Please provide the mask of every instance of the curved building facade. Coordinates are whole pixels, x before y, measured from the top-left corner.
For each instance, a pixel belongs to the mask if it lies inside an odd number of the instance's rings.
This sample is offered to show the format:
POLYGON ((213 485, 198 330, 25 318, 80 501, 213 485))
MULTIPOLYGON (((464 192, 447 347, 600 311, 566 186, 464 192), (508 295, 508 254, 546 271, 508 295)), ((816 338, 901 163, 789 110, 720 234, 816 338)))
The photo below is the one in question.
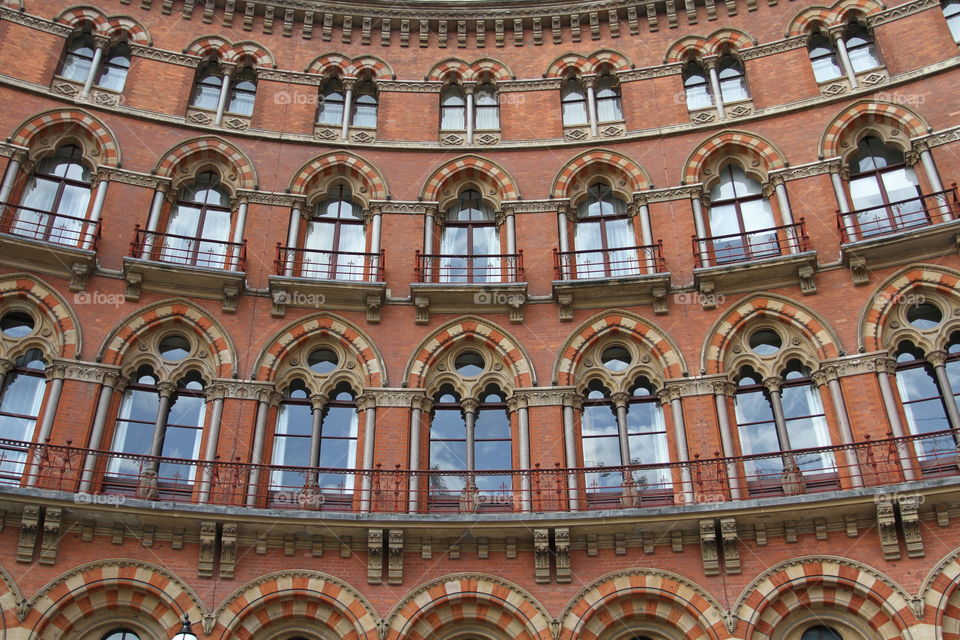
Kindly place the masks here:
POLYGON ((2 0, 0 12, 0 640, 166 640, 187 626, 197 638, 253 640, 955 640, 960 637, 960 409, 960 197, 960 114, 954 82, 960 77, 960 1, 840 0, 828 6, 807 0, 526 1, 99 0, 67 6, 52 0, 2 0))

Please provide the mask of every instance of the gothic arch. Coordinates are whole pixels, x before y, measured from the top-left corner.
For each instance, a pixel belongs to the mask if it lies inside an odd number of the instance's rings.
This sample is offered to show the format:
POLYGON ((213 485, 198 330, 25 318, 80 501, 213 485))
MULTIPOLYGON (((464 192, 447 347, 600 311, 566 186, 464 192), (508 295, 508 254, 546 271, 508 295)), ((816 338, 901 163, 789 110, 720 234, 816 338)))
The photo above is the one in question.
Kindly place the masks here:
POLYGON ((701 357, 701 365, 707 374, 723 373, 725 357, 734 339, 743 327, 761 317, 767 322, 784 324, 794 329, 808 340, 816 350, 816 360, 839 357, 842 349, 838 336, 822 317, 791 299, 771 293, 759 293, 747 297, 734 305, 711 326, 706 335, 701 357))
POLYGON ((545 608, 530 594, 520 586, 492 575, 471 573, 447 575, 417 587, 398 603, 385 618, 386 626, 385 640, 424 640, 432 637, 446 625, 467 622, 485 622, 503 630, 507 637, 523 640, 551 640, 550 617, 545 608))
POLYGON ((685 62, 689 57, 703 58, 710 55, 707 40, 704 36, 694 35, 687 35, 673 42, 668 48, 664 58, 664 64, 685 62))
POLYGON ((235 43, 216 35, 208 35, 195 38, 185 49, 185 53, 201 57, 216 56, 221 62, 234 63, 240 62, 245 59, 252 61, 257 67, 270 68, 275 67, 275 59, 272 53, 264 46, 254 41, 242 41, 235 43))
POLYGON ((130 42, 146 46, 152 46, 152 38, 140 22, 128 16, 107 16, 93 6, 74 6, 62 11, 55 20, 79 29, 89 26, 94 33, 112 38, 118 35, 118 31, 125 33, 130 42))
POLYGON ((156 167, 155 174, 161 177, 175 179, 178 167, 182 172, 186 171, 185 162, 212 162, 232 172, 223 176, 224 182, 234 185, 238 188, 251 190, 256 188, 258 181, 256 170, 253 164, 245 154, 232 144, 217 136, 206 136, 179 143, 163 154, 156 167))
POLYGON ((95 612, 106 610, 147 610, 170 637, 177 632, 183 613, 188 613, 193 620, 203 619, 206 610, 200 599, 190 586, 173 573, 157 565, 143 561, 119 559, 106 559, 85 564, 59 576, 42 588, 24 604, 26 614, 21 624, 30 631, 29 640, 56 640, 66 636, 73 626, 95 612))
POLYGON ((651 182, 645 171, 632 159, 615 151, 606 149, 594 149, 579 154, 565 164, 560 170, 554 180, 551 190, 551 198, 564 198, 571 197, 571 191, 579 191, 572 186, 583 173, 589 173, 594 171, 609 172, 618 177, 623 183, 623 190, 631 193, 649 188, 651 182))
POLYGON ((747 162, 746 172, 765 173, 786 167, 785 155, 771 142, 755 134, 744 131, 728 130, 714 135, 703 142, 692 152, 683 165, 682 181, 686 184, 694 184, 704 181, 703 177, 716 158, 730 154, 739 157, 747 162))
POLYGON ((249 640, 261 629, 272 623, 295 616, 311 620, 313 624, 323 623, 341 640, 376 639, 378 616, 371 604, 355 589, 347 583, 325 573, 305 570, 287 570, 264 575, 240 587, 225 599, 213 613, 214 625, 208 635, 213 638, 249 640))
POLYGON ((298 170, 290 184, 290 193, 306 195, 317 181, 322 182, 341 176, 350 177, 359 186, 355 190, 358 196, 368 203, 370 199, 381 200, 389 198, 389 191, 385 180, 381 172, 364 158, 346 151, 339 151, 326 154, 309 161, 298 170))
POLYGON ((116 137, 106 124, 88 112, 78 109, 56 109, 43 112, 32 117, 17 127, 11 138, 11 143, 31 149, 31 157, 35 158, 39 148, 47 148, 51 143, 39 143, 40 138, 78 137, 89 144, 88 155, 93 156, 92 160, 96 165, 114 167, 119 166, 121 158, 119 145, 116 137))
POLYGON ((875 100, 862 100, 846 108, 829 123, 821 139, 819 146, 819 155, 829 158, 845 155, 847 150, 841 145, 850 141, 845 140, 851 130, 862 127, 889 127, 891 133, 895 130, 903 133, 907 139, 902 146, 909 148, 909 139, 925 135, 928 129, 928 124, 922 117, 912 110, 901 105, 875 100))
POLYGON ((559 617, 560 625, 559 640, 598 640, 614 623, 619 624, 633 617, 663 622, 676 629, 688 640, 700 638, 714 640, 727 636, 723 617, 724 609, 714 597, 690 580, 670 571, 638 568, 613 572, 599 578, 585 587, 572 598, 559 617))
POLYGON ((451 182, 462 177, 480 180, 488 184, 500 201, 507 200, 516 200, 520 198, 519 190, 514 180, 507 171, 497 164, 487 159, 474 155, 464 155, 449 161, 436 170, 426 182, 421 193, 421 199, 429 201, 437 201, 443 199, 443 191, 445 186, 449 188, 451 182))
POLYGON ((570 69, 574 69, 579 75, 590 73, 590 61, 582 55, 570 53, 561 56, 552 61, 544 74, 544 78, 562 78, 570 69))
POLYGON ((120 365, 133 347, 140 339, 159 327, 169 324, 189 329, 200 342, 201 346, 209 350, 207 355, 212 371, 206 372, 213 377, 230 378, 236 371, 236 350, 231 339, 225 330, 209 312, 190 301, 179 297, 154 303, 138 310, 127 316, 107 336, 98 354, 98 361, 113 365, 120 365))
POLYGON ((893 638, 912 639, 909 618, 914 622, 918 620, 910 605, 910 595, 897 583, 881 572, 860 562, 832 556, 806 556, 785 561, 765 571, 744 588, 732 610, 746 625, 745 640, 765 640, 769 638, 776 624, 797 607, 823 605, 844 611, 864 621, 882 638, 889 639, 893 638))
POLYGON ((956 601, 960 592, 960 549, 956 549, 943 557, 928 573, 918 593, 927 613, 933 611, 935 616, 934 625, 936 632, 936 640, 957 640, 960 636, 960 609, 956 601))
POLYGON ((0 305, 5 306, 19 302, 24 302, 31 307, 38 310, 44 315, 44 319, 52 329, 54 335, 47 337, 42 336, 36 337, 44 343, 35 345, 50 355, 70 359, 79 357, 82 348, 81 327, 76 313, 63 297, 52 287, 32 274, 20 273, 13 273, 0 276, 0 305))
POLYGON ((681 351, 669 336, 658 327, 637 315, 625 311, 613 310, 599 313, 586 321, 575 329, 561 348, 553 372, 552 378, 558 385, 571 385, 575 383, 575 372, 585 353, 590 347, 605 336, 613 334, 620 334, 635 340, 646 347, 656 360, 655 365, 661 372, 663 379, 681 377, 687 370, 681 351))
POLYGON ((356 325, 345 319, 329 313, 316 313, 299 319, 289 324, 272 337, 266 344, 254 363, 253 370, 255 379, 263 381, 274 381, 278 373, 277 367, 288 355, 294 349, 320 336, 332 336, 356 358, 361 370, 364 386, 373 387, 387 386, 387 373, 382 356, 372 340, 356 325))
POLYGON ((470 73, 470 65, 464 60, 457 58, 450 58, 436 63, 425 76, 425 81, 446 82, 453 77, 462 82, 467 80, 470 73))
POLYGON ((498 355, 502 364, 513 379, 513 388, 536 386, 537 380, 532 361, 526 351, 513 336, 503 329, 486 319, 474 316, 465 316, 445 324, 434 331, 419 344, 404 370, 403 385, 413 388, 424 387, 427 374, 435 363, 449 348, 465 339, 474 339, 498 355))

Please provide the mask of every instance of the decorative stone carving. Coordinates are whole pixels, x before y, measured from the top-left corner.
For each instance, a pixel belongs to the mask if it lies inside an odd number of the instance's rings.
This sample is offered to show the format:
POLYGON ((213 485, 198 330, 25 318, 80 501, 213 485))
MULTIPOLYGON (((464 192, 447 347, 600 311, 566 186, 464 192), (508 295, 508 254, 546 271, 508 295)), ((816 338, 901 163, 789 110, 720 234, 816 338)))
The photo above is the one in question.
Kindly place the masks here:
POLYGON ((570 583, 572 575, 570 548, 570 537, 569 528, 554 528, 555 561, 556 563, 556 583, 570 583))
POLYGON ((480 497, 479 490, 473 482, 472 478, 469 478, 464 488, 461 492, 459 502, 459 507, 460 513, 477 513, 480 504, 479 497, 480 497))
POLYGON ((846 533, 847 537, 853 538, 859 536, 858 524, 856 516, 852 514, 846 514, 844 518, 845 528, 846 533))
POLYGON ((798 268, 798 273, 800 288, 803 295, 812 295, 817 293, 817 288, 814 276, 814 270, 812 266, 808 265, 805 265, 798 268))
POLYGON ((821 518, 814 518, 813 522, 814 526, 815 536, 817 540, 827 540, 828 535, 827 532, 827 524, 825 518, 819 517, 821 518))
POLYGON ((736 522, 734 518, 722 518, 719 522, 720 526, 723 554, 725 573, 729 575, 741 574, 741 567, 740 556, 738 546, 738 535, 736 526, 736 522))
POLYGON ((580 141, 588 139, 590 136, 590 130, 587 128, 572 128, 564 130, 564 139, 575 141, 580 141))
POLYGON ((784 538, 787 543, 794 544, 798 542, 798 533, 796 520, 785 520, 783 524, 784 528, 784 538))
POLYGON ((388 584, 401 584, 403 579, 403 529, 390 529, 388 535, 388 584))
POLYGON ((755 542, 757 546, 765 546, 768 544, 766 524, 762 523, 756 523, 754 526, 754 536, 755 542))
POLYGON ((877 524, 881 548, 883 552, 885 559, 889 561, 895 560, 899 560, 901 556, 895 518, 894 507, 894 503, 888 500, 878 501, 876 508, 877 516, 877 524))
POLYGON ((207 578, 212 577, 215 554, 217 527, 215 522, 206 521, 201 523, 200 530, 200 545, 198 563, 198 576, 207 578))
POLYGON ((48 507, 44 511, 43 532, 39 556, 38 563, 44 565, 53 565, 56 561, 57 554, 60 535, 60 528, 62 513, 62 508, 48 507))
POLYGON ((131 272, 125 273, 126 286, 124 296, 126 301, 133 302, 139 301, 141 293, 142 281, 143 274, 131 272))
POLYGON ((664 287, 656 287, 651 292, 653 300, 652 306, 655 315, 664 315, 668 313, 667 294, 667 289, 664 287))
POLYGON ((720 574, 719 559, 717 545, 716 526, 714 520, 711 519, 707 520, 700 520, 699 525, 700 542, 704 574, 707 576, 714 576, 720 574))
POLYGON ((414 296, 415 314, 415 324, 425 324, 429 322, 429 310, 430 300, 428 296, 414 296))
POLYGON ((574 316, 572 304, 573 304, 573 295, 568 293, 558 294, 557 299, 559 318, 562 321, 571 321, 574 316))
POLYGON ((157 500, 159 497, 159 487, 157 473, 155 469, 149 467, 142 470, 138 483, 136 496, 140 499, 145 500, 157 500))
POLYGON ((862 286, 869 283, 869 271, 866 264, 866 260, 860 256, 851 256, 849 259, 849 268, 851 272, 852 279, 854 286, 862 286))
POLYGON ((368 584, 381 584, 382 580, 383 560, 383 529, 369 529, 368 534, 367 555, 368 553, 367 570, 367 580, 368 584))
POLYGON ((781 476, 781 481, 783 489, 785 495, 797 495, 805 492, 805 482, 802 474, 793 456, 789 455, 785 457, 783 470, 781 476))
POLYGON ((549 529, 534 529, 534 572, 535 582, 539 584, 550 583, 550 562, 549 529))
POLYGON ((152 525, 144 525, 141 529, 140 536, 141 546, 148 548, 152 547, 154 543, 156 528, 152 525))
POLYGON ((450 133, 440 137, 440 141, 442 145, 448 146, 452 146, 463 145, 465 141, 465 137, 462 135, 450 133))
POLYGON ((221 536, 221 542, 219 574, 221 578, 233 579, 237 557, 237 524, 233 523, 228 523, 222 525, 221 536))
POLYGON ((925 553, 919 524, 918 503, 917 495, 905 495, 899 497, 897 502, 900 514, 901 526, 905 545, 908 557, 915 558, 924 557, 925 553))

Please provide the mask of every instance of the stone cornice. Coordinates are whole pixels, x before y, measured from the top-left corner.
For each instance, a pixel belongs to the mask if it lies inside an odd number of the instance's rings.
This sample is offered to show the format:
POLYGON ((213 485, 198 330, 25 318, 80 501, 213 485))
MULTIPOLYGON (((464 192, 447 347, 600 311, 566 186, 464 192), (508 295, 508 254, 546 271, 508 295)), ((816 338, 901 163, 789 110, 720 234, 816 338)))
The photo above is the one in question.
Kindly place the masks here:
POLYGON ((113 384, 120 375, 120 367, 90 362, 60 359, 54 359, 50 368, 53 372, 54 377, 74 381, 96 384, 113 384))
POLYGON ((31 28, 65 37, 69 35, 73 30, 70 26, 52 21, 24 12, 17 11, 5 6, 0 6, 0 20, 5 20, 19 24, 31 28))

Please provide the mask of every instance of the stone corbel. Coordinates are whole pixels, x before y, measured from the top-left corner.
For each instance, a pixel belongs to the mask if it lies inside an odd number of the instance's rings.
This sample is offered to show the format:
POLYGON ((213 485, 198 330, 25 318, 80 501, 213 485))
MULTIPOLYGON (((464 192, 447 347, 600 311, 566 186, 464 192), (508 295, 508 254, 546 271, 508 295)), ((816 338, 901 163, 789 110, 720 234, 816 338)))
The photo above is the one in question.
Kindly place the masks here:
POLYGON ((429 322, 429 310, 430 300, 428 296, 414 296, 415 314, 415 324, 425 324, 429 322))
POLYGON ((286 309, 286 305, 289 299, 289 295, 286 289, 280 288, 275 288, 271 290, 272 305, 271 308, 271 317, 280 318, 285 316, 286 309))
POLYGON ((141 295, 142 279, 142 274, 138 273, 129 272, 125 274, 126 287, 124 294, 125 301, 134 302, 139 301, 141 295))
POLYGON ((817 288, 814 276, 814 268, 809 265, 805 265, 798 268, 798 275, 800 288, 803 295, 812 295, 817 293, 817 288))
POLYGON ((714 576, 720 574, 719 557, 717 547, 716 525, 713 519, 708 519, 699 521, 699 528, 701 552, 704 571, 705 576, 714 576))
POLYGON ((701 281, 699 287, 700 299, 702 310, 712 310, 717 308, 717 297, 715 293, 715 283, 711 281, 701 281))
POLYGON ((869 270, 867 267, 866 260, 861 256, 851 256, 849 259, 849 267, 854 286, 861 286, 869 284, 869 270))
POLYGON ((524 322, 524 304, 526 296, 519 294, 515 294, 507 296, 507 302, 509 318, 509 321, 514 324, 518 324, 524 322))
POLYGON ((18 544, 16 560, 21 563, 28 563, 32 562, 37 537, 39 529, 40 507, 33 505, 24 506, 20 524, 20 532, 18 544))
POLYGON ((894 508, 894 503, 889 500, 882 500, 877 503, 876 511, 877 515, 877 524, 881 547, 886 560, 890 561, 895 560, 899 560, 901 556, 899 545, 894 508))
POLYGON ((55 564, 56 560, 60 535, 60 528, 62 512, 62 508, 47 507, 44 514, 43 533, 38 561, 41 565, 51 565, 55 564))
POLYGON ((231 523, 222 525, 221 538, 220 565, 219 572, 220 578, 229 579, 233 579, 237 557, 237 524, 231 523))
POLYGON ((904 154, 905 163, 909 166, 912 167, 916 166, 920 161, 920 153, 914 148, 912 148, 907 150, 904 154))
POLYGON ((201 523, 200 532, 200 546, 198 562, 198 576, 207 578, 212 577, 216 543, 217 528, 215 522, 206 521, 201 523))
POLYGON ((383 529, 369 529, 367 551, 368 555, 367 570, 367 580, 368 584, 382 584, 383 554, 383 529))
POLYGON ((222 311, 225 313, 236 313, 238 305, 240 292, 240 285, 232 283, 223 285, 223 290, 222 311))
POLYGON ((918 500, 916 495, 910 495, 908 496, 900 496, 898 500, 898 504, 904 541, 908 557, 913 558, 924 557, 925 553, 919 524, 918 505, 918 500))
POLYGON ((388 584, 401 584, 403 579, 403 529, 390 529, 388 533, 388 549, 389 553, 388 562, 388 584))
POLYGON ((383 301, 382 295, 378 293, 376 294, 368 294, 366 297, 366 318, 368 323, 375 324, 379 323, 381 318, 381 308, 383 301))
POLYGON ((72 263, 70 269, 71 277, 70 275, 69 290, 72 292, 84 291, 88 275, 93 267, 92 261, 87 263, 79 262, 72 263))
POLYGON ((550 560, 549 529, 534 529, 534 572, 535 582, 539 584, 545 584, 550 582, 550 560))
POLYGON ((568 293, 564 293, 562 294, 558 294, 557 298, 559 317, 560 320, 565 322, 573 320, 574 315, 573 310, 573 295, 568 293))
POLYGON ((571 582, 572 573, 570 547, 570 537, 569 528, 564 527, 554 529, 555 562, 556 562, 556 583, 567 583, 571 582))
POLYGON ((741 574, 741 567, 740 556, 738 546, 738 535, 735 518, 720 518, 720 524, 725 573, 729 575, 741 574))
POLYGON ((651 292, 653 300, 652 307, 655 315, 664 315, 668 313, 667 290, 665 287, 654 287, 651 292))

